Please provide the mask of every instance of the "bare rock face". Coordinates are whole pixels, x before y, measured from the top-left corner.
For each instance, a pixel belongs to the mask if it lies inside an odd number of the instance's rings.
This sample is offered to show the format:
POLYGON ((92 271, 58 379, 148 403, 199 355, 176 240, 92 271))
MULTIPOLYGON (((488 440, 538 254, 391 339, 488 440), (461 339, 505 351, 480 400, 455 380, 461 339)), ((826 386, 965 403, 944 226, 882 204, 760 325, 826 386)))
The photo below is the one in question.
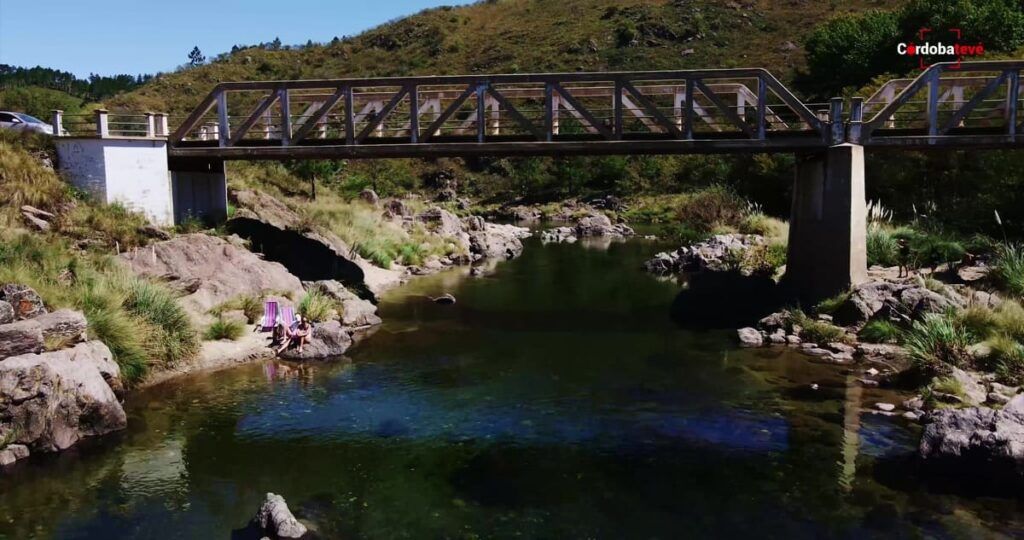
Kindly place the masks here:
POLYGON ((49 339, 59 339, 69 341, 81 341, 87 326, 87 321, 84 315, 80 312, 68 309, 61 309, 51 313, 45 314, 35 318, 34 321, 40 325, 44 340, 49 339))
POLYGON ((21 354, 41 352, 44 341, 41 325, 33 320, 24 320, 8 324, 0 325, 0 359, 21 354))
POLYGON ((41 298, 36 291, 26 285, 11 283, 0 286, 0 300, 4 301, 10 304, 14 311, 14 318, 19 320, 32 318, 47 313, 47 310, 41 298))
POLYGON ((342 310, 341 323, 347 327, 358 327, 378 325, 383 321, 376 313, 378 308, 371 302, 363 299, 347 289, 339 282, 332 280, 303 283, 308 290, 318 290, 342 304, 342 310))
POLYGON ((125 413, 103 374, 119 379, 119 371, 110 351, 102 342, 92 341, 61 351, 14 356, 0 361, 0 437, 13 432, 15 443, 26 445, 34 451, 56 451, 68 448, 83 438, 101 435, 122 429, 127 425, 125 413))
POLYGON ((15 314, 13 306, 9 303, 0 299, 0 324, 7 324, 13 322, 15 319, 15 314))
POLYGON ((339 321, 329 321, 322 323, 318 323, 313 326, 310 340, 304 345, 302 353, 299 353, 298 348, 294 346, 282 352, 279 357, 290 360, 314 360, 327 359, 342 356, 354 342, 350 335, 339 321))
POLYGON ((425 224, 429 230, 442 237, 455 239, 465 246, 468 246, 469 240, 463 230, 463 223, 459 218, 450 212, 439 207, 435 207, 427 210, 417 216, 417 220, 425 224))
POLYGON ((389 270, 383 268, 380 273, 366 271, 372 265, 363 259, 342 239, 329 231, 309 230, 302 217, 278 199, 262 192, 244 190, 231 193, 239 208, 227 223, 228 230, 250 241, 254 250, 264 254, 267 259, 281 263, 293 274, 301 279, 311 281, 329 279, 336 279, 350 286, 377 292, 384 287, 380 283, 388 283, 394 278, 386 274, 389 270))
POLYGON ((195 285, 185 290, 193 290, 180 300, 182 306, 197 321, 205 320, 207 311, 217 305, 243 294, 262 296, 265 291, 292 292, 295 298, 301 298, 303 289, 300 281, 281 264, 264 260, 247 250, 234 245, 222 239, 200 233, 180 236, 119 256, 136 274, 176 282, 187 282, 195 285))
POLYGON ((283 496, 267 492, 265 500, 253 520, 254 524, 260 528, 263 533, 278 538, 296 539, 301 538, 307 533, 307 528, 294 517, 283 496))

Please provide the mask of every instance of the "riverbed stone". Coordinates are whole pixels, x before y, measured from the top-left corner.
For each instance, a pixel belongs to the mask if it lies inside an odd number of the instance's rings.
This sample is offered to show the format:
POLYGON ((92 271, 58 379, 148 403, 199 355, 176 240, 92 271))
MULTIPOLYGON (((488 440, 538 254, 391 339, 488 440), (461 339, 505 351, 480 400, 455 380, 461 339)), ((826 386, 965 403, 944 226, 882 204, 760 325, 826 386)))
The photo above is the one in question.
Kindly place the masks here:
POLYGON ((761 332, 754 328, 750 327, 737 329, 737 334, 741 347, 759 347, 763 345, 764 340, 761 332))
POLYGON ((886 412, 890 412, 895 410, 895 405, 890 403, 883 402, 875 403, 875 408, 882 411, 886 412))
POLYGON ((293 539, 301 538, 308 532, 306 527, 296 519, 288 507, 286 501, 282 496, 272 493, 267 493, 265 499, 253 520, 253 521, 264 533, 276 538, 293 539))
POLYGON ((500 260, 516 258, 522 253, 523 249, 522 239, 529 237, 531 233, 528 229, 512 225, 486 223, 483 230, 469 232, 469 250, 475 260, 484 259, 495 259, 500 260))
POLYGON ((985 386, 981 383, 979 378, 976 374, 957 368, 953 367, 949 376, 960 384, 963 390, 963 402, 969 405, 979 405, 985 402, 987 398, 987 394, 985 386))

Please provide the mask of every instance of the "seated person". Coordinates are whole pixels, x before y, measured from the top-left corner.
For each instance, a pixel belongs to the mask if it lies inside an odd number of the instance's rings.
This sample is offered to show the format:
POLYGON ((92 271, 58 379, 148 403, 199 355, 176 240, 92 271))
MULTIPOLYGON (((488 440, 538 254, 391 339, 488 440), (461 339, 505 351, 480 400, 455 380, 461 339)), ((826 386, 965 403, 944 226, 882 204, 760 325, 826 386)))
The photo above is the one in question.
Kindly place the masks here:
POLYGON ((311 335, 311 325, 307 319, 299 315, 297 318, 297 324, 293 330, 285 329, 285 337, 284 342, 277 351, 277 355, 293 344, 297 344, 299 354, 302 354, 304 345, 308 342, 311 335))

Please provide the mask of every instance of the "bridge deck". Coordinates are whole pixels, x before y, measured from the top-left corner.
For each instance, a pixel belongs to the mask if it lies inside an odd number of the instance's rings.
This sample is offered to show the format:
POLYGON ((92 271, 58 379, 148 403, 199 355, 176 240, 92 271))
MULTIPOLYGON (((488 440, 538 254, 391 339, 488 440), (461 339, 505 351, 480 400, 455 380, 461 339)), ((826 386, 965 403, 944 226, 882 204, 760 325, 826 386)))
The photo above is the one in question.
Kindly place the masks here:
POLYGON ((866 101, 855 97, 844 113, 844 99, 835 98, 826 103, 804 103, 767 71, 760 69, 458 76, 219 83, 170 137, 170 155, 181 157, 237 159, 348 158, 516 155, 791 152, 851 142, 879 148, 1020 147, 1023 143, 1021 61, 935 64, 914 80, 892 80, 866 101))

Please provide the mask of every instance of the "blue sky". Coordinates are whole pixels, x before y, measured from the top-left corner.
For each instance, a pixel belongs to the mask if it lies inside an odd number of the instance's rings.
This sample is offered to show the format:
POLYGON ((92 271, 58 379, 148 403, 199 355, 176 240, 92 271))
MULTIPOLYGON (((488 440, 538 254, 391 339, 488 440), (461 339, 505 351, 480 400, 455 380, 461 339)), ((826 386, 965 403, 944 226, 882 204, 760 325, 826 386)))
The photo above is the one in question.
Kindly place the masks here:
POLYGON ((0 0, 0 63, 27 66, 40 65, 72 72, 84 77, 91 72, 106 75, 121 73, 137 74, 171 70, 187 61, 187 54, 196 44, 209 57, 228 50, 235 44, 252 44, 280 38, 284 44, 303 44, 310 40, 324 42, 336 36, 352 35, 392 19, 430 7, 470 3, 463 0, 275 0, 0 0))

